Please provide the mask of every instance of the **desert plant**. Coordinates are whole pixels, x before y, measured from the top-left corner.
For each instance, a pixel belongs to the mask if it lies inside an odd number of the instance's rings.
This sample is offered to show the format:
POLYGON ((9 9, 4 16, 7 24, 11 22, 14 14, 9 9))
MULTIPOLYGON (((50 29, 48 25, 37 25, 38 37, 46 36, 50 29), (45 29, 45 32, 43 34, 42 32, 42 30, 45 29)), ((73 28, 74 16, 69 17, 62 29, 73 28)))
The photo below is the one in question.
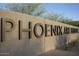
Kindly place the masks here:
POLYGON ((68 44, 65 44, 64 46, 64 50, 68 50, 68 44))

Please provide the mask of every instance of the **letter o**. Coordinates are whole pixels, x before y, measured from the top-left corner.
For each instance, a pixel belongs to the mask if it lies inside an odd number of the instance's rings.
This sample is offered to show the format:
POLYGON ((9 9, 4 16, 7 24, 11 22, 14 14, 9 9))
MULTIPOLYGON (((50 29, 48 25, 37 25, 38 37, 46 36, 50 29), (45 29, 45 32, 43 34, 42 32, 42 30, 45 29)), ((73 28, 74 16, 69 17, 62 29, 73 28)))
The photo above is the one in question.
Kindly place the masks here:
POLYGON ((43 35, 44 31, 43 26, 41 24, 37 23, 34 25, 33 32, 34 30, 34 35, 38 38, 39 38, 43 35), (41 34, 38 34, 36 31, 36 29, 38 26, 42 29, 41 34))

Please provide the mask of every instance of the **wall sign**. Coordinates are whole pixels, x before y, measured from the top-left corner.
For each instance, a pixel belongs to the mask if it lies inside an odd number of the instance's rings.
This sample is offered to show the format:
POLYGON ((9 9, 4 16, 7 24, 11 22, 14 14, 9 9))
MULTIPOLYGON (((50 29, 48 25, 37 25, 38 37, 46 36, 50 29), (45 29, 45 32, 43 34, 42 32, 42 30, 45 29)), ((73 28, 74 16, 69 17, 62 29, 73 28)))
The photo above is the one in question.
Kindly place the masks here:
MULTIPOLYGON (((28 23, 28 29, 25 30, 27 31, 23 31, 22 24, 22 20, 19 20, 18 23, 18 33, 17 31, 18 35, 18 39, 21 40, 22 34, 22 32, 28 32, 28 38, 31 39, 32 37, 32 32, 36 38, 42 38, 40 37, 45 36, 46 37, 55 35, 55 36, 59 35, 68 34, 74 33, 78 33, 78 29, 77 28, 65 27, 57 25, 53 25, 45 24, 44 25, 40 23, 33 24, 30 20, 28 23), (40 35, 39 32, 36 30, 40 30, 38 28, 42 29, 41 30, 40 35), (62 31, 63 29, 64 27, 64 31, 62 31), (50 34, 47 33, 50 32, 50 34)), ((11 32, 15 30, 17 28, 15 28, 16 26, 16 22, 14 20, 6 18, 7 19, 3 18, 0 18, 0 23, 1 21, 0 26, 1 24, 0 28, 1 26, 0 30, 1 28, 1 34, 0 32, 1 36, 1 42, 5 41, 4 40, 5 34, 7 32, 11 32), (9 28, 6 24, 10 25, 10 26, 9 28), (7 27, 8 27, 8 28, 7 29, 7 27)))

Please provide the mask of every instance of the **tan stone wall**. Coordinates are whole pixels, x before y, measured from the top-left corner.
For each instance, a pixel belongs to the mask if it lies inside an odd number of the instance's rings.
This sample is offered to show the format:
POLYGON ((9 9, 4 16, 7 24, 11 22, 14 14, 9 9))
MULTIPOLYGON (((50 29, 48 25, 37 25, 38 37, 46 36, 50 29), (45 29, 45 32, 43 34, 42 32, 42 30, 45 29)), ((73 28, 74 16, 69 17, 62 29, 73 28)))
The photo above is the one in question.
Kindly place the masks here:
MULTIPOLYGON (((15 12, 8 11, 2 10, 0 10, 0 18, 5 18, 6 21, 6 19, 10 19, 14 21, 15 21, 15 26, 14 30, 10 32, 6 32, 4 33, 5 35, 4 34, 5 37, 3 42, 0 42, 0 55, 38 55, 45 52, 49 51, 53 49, 57 49, 56 48, 61 46, 64 45, 64 41, 66 38, 67 42, 67 43, 72 42, 74 40, 78 39, 79 33, 67 34, 60 35, 56 36, 55 35, 46 37, 45 36, 44 34, 41 38, 36 38, 33 32, 33 29, 30 30, 32 30, 32 35, 31 33, 32 37, 31 39, 28 39, 28 32, 23 32, 21 33, 22 37, 21 40, 18 40, 18 20, 21 20, 22 24, 22 30, 25 31, 29 31, 25 29, 28 29, 28 23, 29 21, 32 22, 32 28, 34 27, 34 24, 39 23, 41 23, 44 27, 45 24, 54 25, 58 25, 63 27, 67 26, 66 27, 78 28, 77 27, 65 24, 59 22, 53 21, 47 19, 43 19, 38 17, 28 15, 15 12)), ((8 28, 9 26, 9 24, 6 24, 5 27, 8 28)), ((40 33, 41 29, 39 28, 37 31, 40 33)), ((1 24, 0 24, 0 28, 1 28, 1 24)), ((1 38, 1 34, 0 36, 1 38)), ((1 23, 1 20, 0 22, 1 23)), ((1 32, 1 29, 0 30, 1 32)))

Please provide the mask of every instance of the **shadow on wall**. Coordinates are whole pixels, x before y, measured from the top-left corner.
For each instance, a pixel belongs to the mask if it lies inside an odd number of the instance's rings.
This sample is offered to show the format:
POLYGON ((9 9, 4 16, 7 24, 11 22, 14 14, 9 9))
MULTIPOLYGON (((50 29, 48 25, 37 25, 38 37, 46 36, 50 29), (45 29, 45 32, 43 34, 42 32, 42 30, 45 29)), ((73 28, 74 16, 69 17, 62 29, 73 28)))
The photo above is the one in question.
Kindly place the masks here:
POLYGON ((61 35, 57 37, 56 40, 57 43, 56 46, 57 49, 64 49, 64 46, 67 42, 67 35, 61 35))
POLYGON ((79 50, 79 32, 77 36, 77 40, 76 43, 77 41, 76 46, 79 50))
POLYGON ((78 38, 79 40, 79 32, 78 35, 75 41, 74 39, 72 42, 69 42, 69 39, 71 39, 69 35, 64 35, 58 36, 56 40, 57 40, 57 46, 56 44, 57 49, 63 50, 67 50, 73 48, 75 45, 78 49, 79 47, 77 43, 79 42, 78 38))

